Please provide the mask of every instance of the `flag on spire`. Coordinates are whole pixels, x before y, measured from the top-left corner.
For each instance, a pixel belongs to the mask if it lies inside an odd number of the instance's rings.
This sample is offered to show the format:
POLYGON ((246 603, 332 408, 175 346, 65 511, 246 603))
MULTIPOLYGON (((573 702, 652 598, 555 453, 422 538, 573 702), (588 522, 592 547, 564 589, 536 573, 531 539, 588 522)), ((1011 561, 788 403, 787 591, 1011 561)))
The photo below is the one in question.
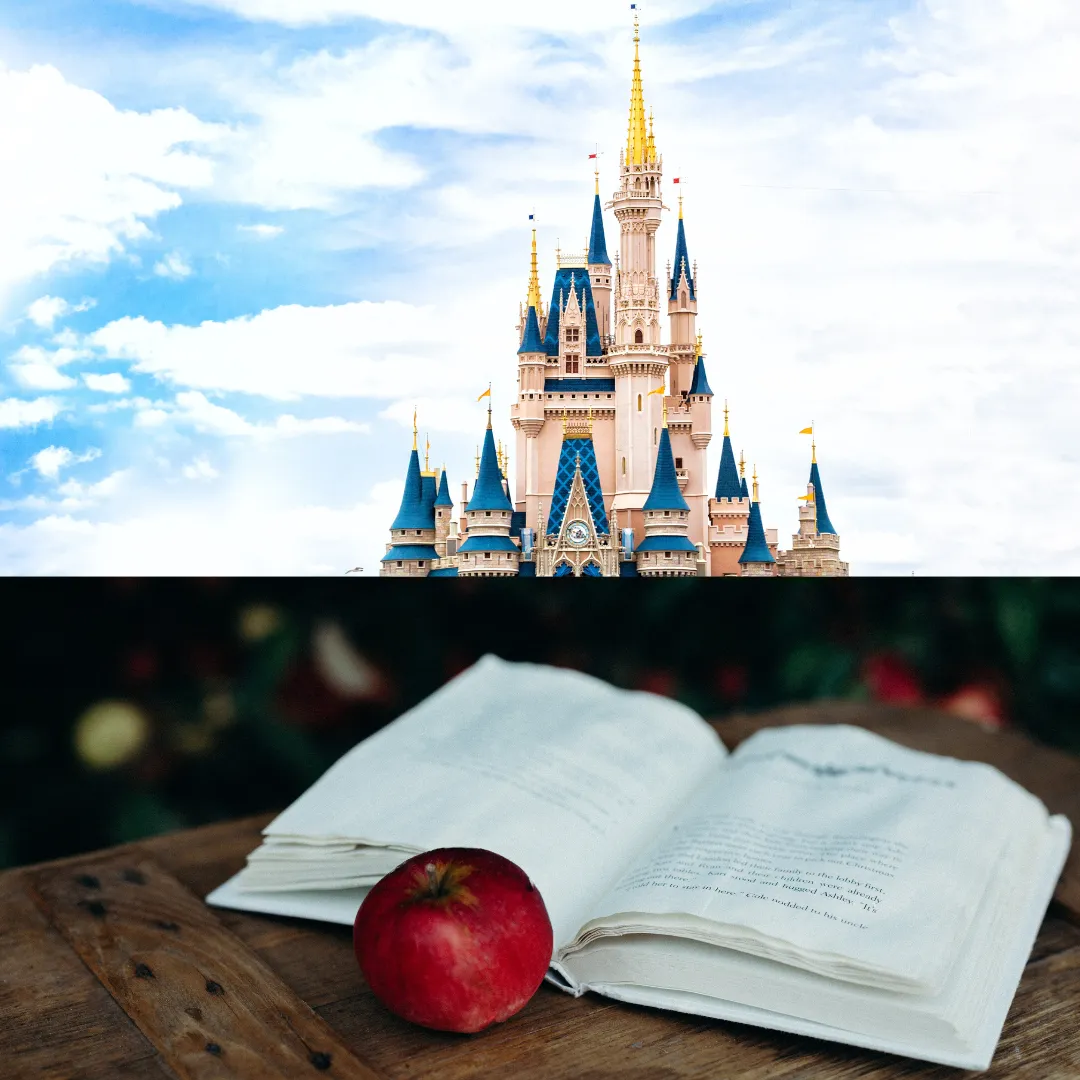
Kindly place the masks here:
POLYGON ((662 383, 662 385, 648 392, 647 396, 651 396, 655 394, 663 393, 665 391, 665 387, 662 383))
POLYGON ((799 434, 813 434, 813 430, 812 426, 800 430, 799 434))
POLYGON ((484 398, 491 396, 491 388, 489 384, 489 387, 482 393, 478 396, 477 400, 478 402, 484 398))

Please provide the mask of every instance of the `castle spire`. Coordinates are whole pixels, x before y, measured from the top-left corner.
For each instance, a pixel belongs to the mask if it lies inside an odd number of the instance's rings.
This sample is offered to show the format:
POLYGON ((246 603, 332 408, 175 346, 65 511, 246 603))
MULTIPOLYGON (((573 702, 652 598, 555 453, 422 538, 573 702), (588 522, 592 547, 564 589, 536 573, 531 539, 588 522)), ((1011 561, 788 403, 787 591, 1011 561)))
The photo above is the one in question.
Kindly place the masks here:
POLYGON ((635 12, 634 23, 634 58, 626 154, 626 165, 641 165, 645 163, 648 147, 648 140, 644 107, 639 50, 639 27, 637 14, 635 12))
POLYGON ((741 498, 748 499, 749 495, 745 474, 745 458, 744 451, 740 451, 739 471, 741 490, 741 498))
POLYGON ((606 240, 604 227, 597 171, 597 182, 588 247, 587 263, 591 266, 596 265, 611 266, 606 247, 606 240))
POLYGON ((685 275, 690 301, 696 300, 695 285, 693 268, 688 255, 682 206, 682 197, 680 193, 679 214, 677 225, 677 237, 675 254, 670 283, 669 300, 676 300, 680 282, 685 275))
POLYGON ((689 511, 689 507, 679 487, 670 441, 670 436, 666 421, 660 432, 659 443, 653 482, 648 498, 644 504, 643 510, 672 510, 689 511))
POLYGON ((527 302, 527 306, 535 308, 539 313, 540 301, 540 293, 538 273, 536 230, 533 227, 531 246, 531 266, 527 302))
POLYGON ((740 565, 753 564, 775 564, 775 559, 768 546, 760 513, 759 496, 756 469, 755 465, 753 480, 753 498, 750 509, 747 530, 747 541, 739 561, 740 565))
POLYGON ((744 497, 743 490, 735 460, 728 427, 728 415, 729 411, 725 400, 725 425, 720 464, 715 492, 715 498, 739 499, 744 497))
POLYGON ((701 395, 713 396, 708 382, 702 349, 702 333, 697 333, 695 363, 690 386, 688 392, 688 396, 701 395))
POLYGON ((417 451, 417 437, 418 433, 417 422, 417 410, 414 405, 413 424, 413 445, 412 450, 417 451))
POLYGON ((647 160, 653 163, 656 159, 656 154, 655 141, 653 129, 653 114, 651 105, 649 111, 648 126, 647 149, 647 160))
POLYGON ((819 534, 823 533, 838 534, 829 517, 821 484, 820 474, 815 452, 811 466, 809 483, 813 485, 814 497, 814 503, 816 510, 816 530, 819 534))

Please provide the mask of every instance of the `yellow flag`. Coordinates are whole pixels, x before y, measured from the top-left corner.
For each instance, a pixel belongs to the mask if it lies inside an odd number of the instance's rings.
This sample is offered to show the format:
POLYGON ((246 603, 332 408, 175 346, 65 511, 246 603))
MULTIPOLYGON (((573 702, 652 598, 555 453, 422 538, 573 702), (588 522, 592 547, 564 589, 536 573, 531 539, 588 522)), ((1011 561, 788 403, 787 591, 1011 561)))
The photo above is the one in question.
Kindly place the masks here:
POLYGON ((809 493, 798 497, 798 500, 803 501, 803 500, 814 501, 814 497, 813 493, 809 493))
POLYGON ((491 388, 490 387, 478 396, 477 401, 479 401, 486 397, 490 397, 491 393, 491 388))
POLYGON ((648 392, 647 396, 651 396, 655 394, 662 393, 665 391, 665 386, 661 385, 655 389, 648 392))
POLYGON ((801 430, 798 434, 813 434, 813 430, 812 427, 808 427, 801 430))

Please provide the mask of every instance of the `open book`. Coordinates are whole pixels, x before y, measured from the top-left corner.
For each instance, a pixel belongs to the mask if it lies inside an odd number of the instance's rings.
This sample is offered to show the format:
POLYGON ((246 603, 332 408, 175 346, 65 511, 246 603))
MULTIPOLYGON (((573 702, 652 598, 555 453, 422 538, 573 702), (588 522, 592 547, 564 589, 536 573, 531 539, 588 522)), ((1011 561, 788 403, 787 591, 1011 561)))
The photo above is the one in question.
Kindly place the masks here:
POLYGON ((409 855, 441 846, 487 847, 520 864, 540 890, 552 920, 556 946, 548 978, 575 996, 591 991, 616 999, 793 1032, 967 1068, 986 1069, 1069 847, 1070 823, 992 767, 908 750, 856 727, 810 726, 761 730, 729 754, 711 727, 689 708, 655 695, 619 690, 584 674, 487 657, 347 754, 270 825, 242 871, 206 898, 212 905, 351 925, 366 889, 409 855))

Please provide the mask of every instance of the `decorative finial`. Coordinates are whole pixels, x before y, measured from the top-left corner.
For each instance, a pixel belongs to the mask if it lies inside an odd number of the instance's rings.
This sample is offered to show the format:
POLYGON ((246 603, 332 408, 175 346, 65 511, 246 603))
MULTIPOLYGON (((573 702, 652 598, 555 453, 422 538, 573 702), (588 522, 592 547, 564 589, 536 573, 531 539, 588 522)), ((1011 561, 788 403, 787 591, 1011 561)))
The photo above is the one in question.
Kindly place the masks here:
POLYGON ((413 426, 413 435, 414 437, 412 450, 417 451, 417 438, 418 434, 417 421, 417 410, 414 405, 413 426))
POLYGON ((729 438, 729 426, 728 422, 729 414, 728 402, 725 398, 724 413, 724 436, 729 438))
POLYGON ((745 478, 745 460, 744 451, 741 449, 740 454, 739 466, 740 478, 745 478))
POLYGON ((666 396, 662 400, 662 428, 668 428, 666 396))
POLYGON ((532 230, 531 253, 531 264, 527 305, 536 308, 539 315, 540 303, 540 292, 538 275, 536 230, 534 226, 532 230))
POLYGON ((599 170, 597 165, 594 171, 595 183, 595 194, 598 195, 600 194, 599 180, 599 170))
POLYGON ((696 341, 696 351, 695 358, 700 359, 702 355, 702 333, 698 330, 696 341))
POLYGON ((681 221, 683 218, 683 195, 681 189, 678 197, 679 209, 678 217, 681 221))
POLYGON ((813 423, 811 424, 812 444, 812 464, 816 464, 816 437, 813 432, 813 423))
POLYGON ((480 449, 478 445, 476 447, 475 463, 476 471, 476 476, 478 477, 480 469, 480 449))
POLYGON ((639 51, 640 34, 637 13, 635 9, 634 20, 634 57, 627 145, 625 160, 627 166, 642 165, 646 158, 648 137, 646 131, 639 51))
POLYGON ((489 381, 488 400, 488 412, 487 429, 492 430, 492 415, 491 392, 491 384, 489 381))
POLYGON ((753 476, 753 503, 759 503, 759 495, 758 480, 756 470, 756 464, 755 462, 753 476))
POLYGON ((430 471, 429 459, 430 455, 430 440, 429 433, 426 433, 425 460, 424 471, 426 472, 430 471))

